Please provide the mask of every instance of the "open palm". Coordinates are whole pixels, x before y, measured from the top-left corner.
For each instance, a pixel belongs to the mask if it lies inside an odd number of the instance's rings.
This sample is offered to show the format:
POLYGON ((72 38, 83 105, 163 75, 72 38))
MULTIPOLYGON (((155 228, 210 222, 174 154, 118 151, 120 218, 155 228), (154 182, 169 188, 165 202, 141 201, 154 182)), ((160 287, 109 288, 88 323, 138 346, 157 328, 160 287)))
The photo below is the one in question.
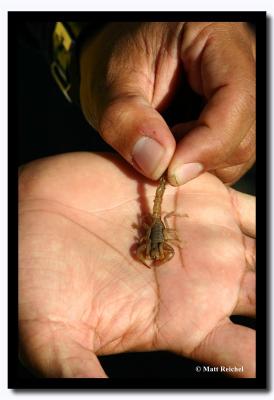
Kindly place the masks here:
POLYGON ((106 377, 97 356, 128 351, 170 350, 215 366, 243 367, 243 371, 237 375, 251 377, 255 375, 255 331, 232 323, 229 318, 233 314, 255 315, 254 289, 255 285, 255 243, 251 236, 249 224, 242 218, 238 194, 228 189, 214 176, 207 173, 179 188, 167 186, 162 207, 165 212, 188 213, 188 218, 172 217, 169 224, 175 228, 182 241, 181 248, 175 248, 175 256, 168 263, 149 269, 137 260, 135 254, 140 217, 151 210, 156 186, 136 172, 122 160, 111 155, 84 153, 72 153, 39 160, 24 166, 20 172, 20 212, 19 285, 20 338, 22 355, 33 368, 45 376, 84 377, 106 377))

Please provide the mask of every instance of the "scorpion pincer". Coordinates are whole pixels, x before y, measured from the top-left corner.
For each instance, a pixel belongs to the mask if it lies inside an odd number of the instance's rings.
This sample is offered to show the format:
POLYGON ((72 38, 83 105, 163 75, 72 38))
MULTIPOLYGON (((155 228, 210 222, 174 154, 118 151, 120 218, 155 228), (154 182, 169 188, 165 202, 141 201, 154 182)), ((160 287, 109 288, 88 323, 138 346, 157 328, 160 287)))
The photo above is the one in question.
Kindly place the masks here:
POLYGON ((149 268, 153 264, 158 265, 169 261, 175 254, 173 247, 166 242, 171 241, 180 241, 176 234, 176 229, 170 229, 166 219, 176 214, 172 211, 166 215, 163 222, 161 218, 161 207, 163 196, 165 190, 166 180, 163 175, 160 179, 159 185, 157 188, 154 203, 152 217, 152 222, 150 225, 144 224, 147 233, 140 239, 138 248, 137 249, 137 256, 139 260, 149 268), (150 263, 146 262, 150 259, 150 263))

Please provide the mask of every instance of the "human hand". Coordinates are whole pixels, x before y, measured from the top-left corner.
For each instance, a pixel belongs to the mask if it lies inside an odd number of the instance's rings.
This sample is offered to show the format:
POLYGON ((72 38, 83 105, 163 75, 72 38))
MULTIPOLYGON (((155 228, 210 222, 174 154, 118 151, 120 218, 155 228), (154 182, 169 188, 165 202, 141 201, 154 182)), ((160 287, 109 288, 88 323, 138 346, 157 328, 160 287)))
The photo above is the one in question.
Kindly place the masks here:
POLYGON ((207 173, 179 188, 167 185, 162 210, 189 214, 188 218, 174 218, 169 220, 184 243, 183 248, 175 250, 175 256, 168 263, 149 269, 135 259, 133 248, 137 231, 132 227, 137 221, 137 215, 146 211, 146 202, 152 206, 156 186, 117 157, 90 153, 72 153, 38 160, 24 166, 20 172, 19 187, 20 202, 19 263, 19 320, 21 351, 25 361, 44 377, 106 377, 97 356, 130 351, 168 350, 213 366, 243 366, 244 371, 234 376, 253 377, 255 373, 255 330, 231 323, 229 317, 234 314, 254 316, 255 312, 255 277, 254 198, 229 189, 216 177, 207 173))
MULTIPOLYGON (((208 23, 204 22, 172 23, 111 23, 95 38, 85 44, 80 58, 81 74, 80 98, 83 111, 87 119, 94 128, 98 130, 102 137, 142 174, 152 179, 158 179, 164 171, 168 168, 168 180, 173 185, 180 185, 197 176, 203 171, 209 171, 217 176, 225 183, 231 184, 236 181, 251 167, 255 160, 255 38, 246 23, 208 23), (206 100, 205 106, 197 120, 178 124, 170 130, 160 113, 170 104, 179 80, 184 72, 192 89, 206 100), (174 136, 180 139, 176 145, 174 136)), ((186 94, 181 93, 182 100, 186 94)))

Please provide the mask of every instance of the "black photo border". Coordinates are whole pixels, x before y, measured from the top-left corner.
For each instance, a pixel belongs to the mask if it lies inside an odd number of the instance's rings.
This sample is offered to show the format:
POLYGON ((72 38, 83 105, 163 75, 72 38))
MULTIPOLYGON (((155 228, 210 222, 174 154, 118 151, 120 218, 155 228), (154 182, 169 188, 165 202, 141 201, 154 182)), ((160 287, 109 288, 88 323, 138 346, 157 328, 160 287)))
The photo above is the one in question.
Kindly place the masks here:
POLYGON ((267 103, 266 91, 267 69, 267 30, 269 23, 266 12, 250 12, 246 11, 238 12, 185 12, 181 11, 123 12, 14 12, 8 12, 8 159, 8 303, 8 388, 19 389, 153 389, 219 389, 266 389, 269 381, 268 376, 269 372, 267 354, 268 343, 267 328, 267 296, 268 292, 267 279, 267 242, 265 225, 267 208, 266 197, 267 171, 267 103), (256 74, 257 100, 256 110, 257 114, 257 167, 257 217, 257 251, 260 269, 257 275, 257 345, 256 349, 257 361, 257 378, 205 379, 199 377, 192 379, 121 379, 92 379, 32 378, 25 379, 18 376, 17 371, 19 337, 18 332, 18 196, 17 188, 18 176, 17 168, 18 141, 18 131, 16 113, 17 106, 15 72, 16 55, 14 51, 15 29, 17 22, 23 20, 38 21, 66 19, 72 20, 88 19, 97 21, 176 21, 180 20, 189 21, 246 21, 256 26, 257 48, 257 70, 256 74))

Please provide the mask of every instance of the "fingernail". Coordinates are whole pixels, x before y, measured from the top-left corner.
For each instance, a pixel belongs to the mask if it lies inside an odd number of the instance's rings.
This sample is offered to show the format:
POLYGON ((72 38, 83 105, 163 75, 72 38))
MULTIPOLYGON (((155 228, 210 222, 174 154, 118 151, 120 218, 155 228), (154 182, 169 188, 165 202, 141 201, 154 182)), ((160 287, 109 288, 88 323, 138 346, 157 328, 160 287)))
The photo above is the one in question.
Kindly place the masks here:
POLYGON ((165 152, 163 147, 157 142, 149 137, 143 136, 136 143, 133 149, 133 154, 132 152, 133 159, 136 163, 145 173, 149 175, 153 173, 157 167, 161 160, 165 152))
POLYGON ((176 169, 174 174, 170 177, 170 181, 174 186, 178 186, 184 184, 200 175, 204 168, 202 164, 200 163, 187 163, 176 169))

